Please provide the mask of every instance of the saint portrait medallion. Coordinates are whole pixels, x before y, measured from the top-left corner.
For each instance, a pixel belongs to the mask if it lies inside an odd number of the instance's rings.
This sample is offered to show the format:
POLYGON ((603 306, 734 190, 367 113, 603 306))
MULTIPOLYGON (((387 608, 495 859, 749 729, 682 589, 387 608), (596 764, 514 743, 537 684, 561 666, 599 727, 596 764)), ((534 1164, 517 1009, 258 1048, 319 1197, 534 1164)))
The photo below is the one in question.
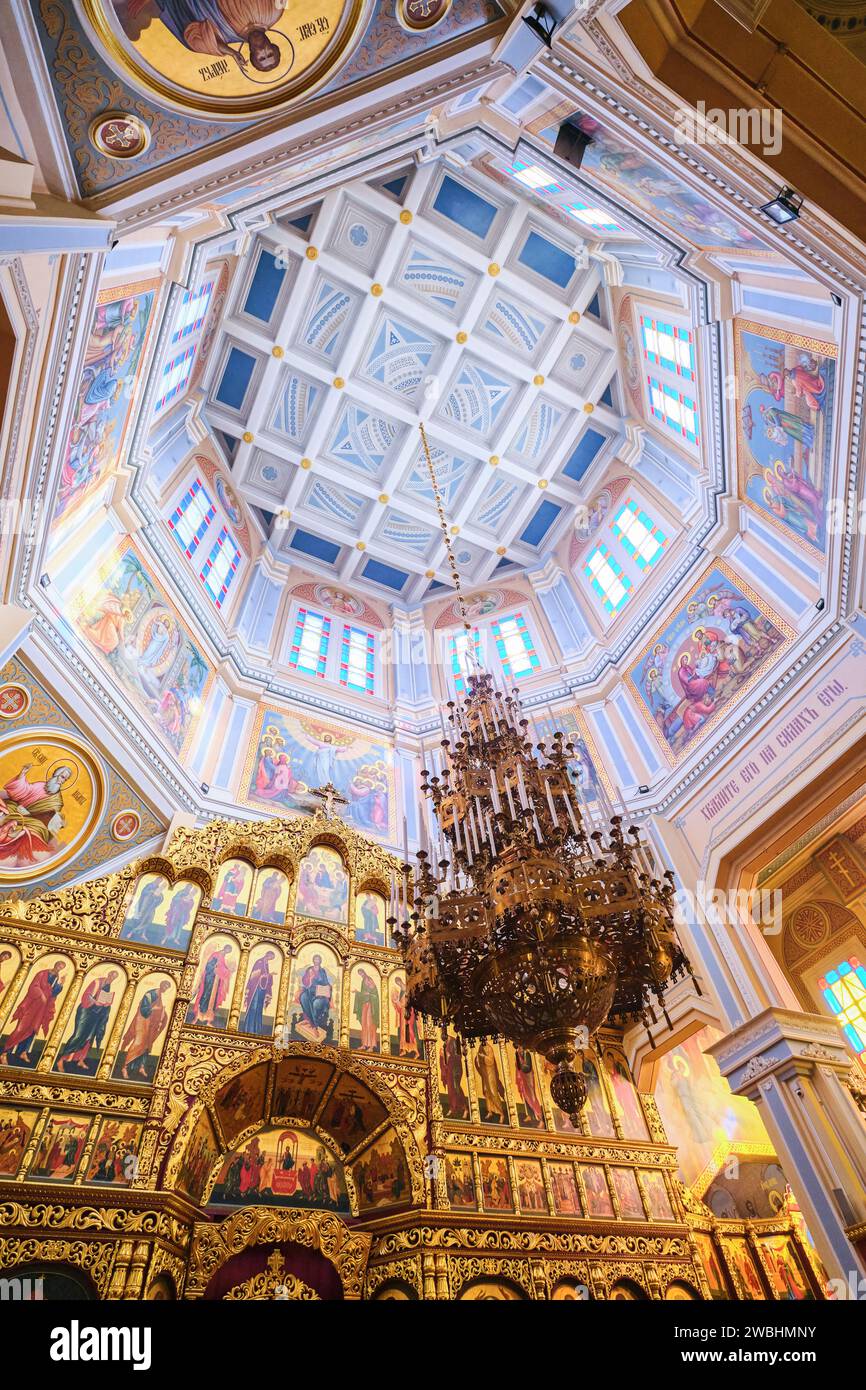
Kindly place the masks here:
POLYGON ((96 760, 85 743, 64 732, 46 728, 26 728, 0 739, 0 883, 14 883, 40 878, 68 860, 84 846, 100 820, 104 797, 104 782, 96 760))
MULTIPOLYGON (((156 101, 194 115, 238 121, 291 105, 320 87, 352 52, 372 8, 368 0, 302 0, 288 5, 284 0, 80 0, 91 33, 110 62, 156 101)), ((121 133, 112 131, 111 139, 121 139, 121 133)))

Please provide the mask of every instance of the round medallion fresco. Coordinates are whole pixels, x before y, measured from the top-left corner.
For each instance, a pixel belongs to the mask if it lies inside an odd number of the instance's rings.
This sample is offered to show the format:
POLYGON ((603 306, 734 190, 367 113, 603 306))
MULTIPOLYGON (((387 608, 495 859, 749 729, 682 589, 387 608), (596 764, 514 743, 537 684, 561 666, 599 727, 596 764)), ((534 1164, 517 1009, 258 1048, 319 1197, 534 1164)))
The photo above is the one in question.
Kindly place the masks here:
POLYGON ((30 728, 0 739, 0 882, 20 882, 42 877, 70 859, 87 841, 98 824, 104 801, 104 782, 97 763, 87 746, 72 736, 46 728, 30 728))
POLYGON ((293 104, 325 82, 354 48, 370 9, 368 0, 319 0, 315 3, 279 0, 82 0, 82 9, 92 33, 110 62, 155 100, 192 114, 237 121, 293 104))
POLYGON ((30 693, 25 687, 15 683, 6 683, 0 686, 0 719, 7 720, 13 720, 18 718, 28 710, 31 700, 30 693))
POLYGON ((117 814, 111 823, 110 832, 112 838, 119 843, 125 842, 136 835, 141 825, 141 818, 137 811, 130 809, 125 809, 117 814))
POLYGON ((89 132, 91 141, 101 153, 115 159, 132 159, 143 153, 150 143, 150 131, 147 125, 134 114, 121 112, 106 112, 94 119, 91 123, 89 132))

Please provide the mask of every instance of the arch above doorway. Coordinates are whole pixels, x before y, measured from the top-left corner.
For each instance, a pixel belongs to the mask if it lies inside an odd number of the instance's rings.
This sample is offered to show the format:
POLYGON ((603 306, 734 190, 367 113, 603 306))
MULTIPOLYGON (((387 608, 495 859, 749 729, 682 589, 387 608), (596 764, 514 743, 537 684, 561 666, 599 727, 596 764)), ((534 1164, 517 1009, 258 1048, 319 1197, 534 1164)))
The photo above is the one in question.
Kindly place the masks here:
POLYGON ((350 1229, 340 1218, 330 1213, 289 1210, 278 1211, 250 1206, 239 1210, 218 1224, 196 1222, 191 1245, 188 1279, 185 1294, 186 1298, 201 1298, 216 1274, 231 1258, 252 1247, 264 1245, 275 1246, 291 1243, 322 1254, 335 1268, 342 1284, 344 1299, 357 1300, 362 1297, 366 1266, 372 1240, 372 1235, 350 1229))

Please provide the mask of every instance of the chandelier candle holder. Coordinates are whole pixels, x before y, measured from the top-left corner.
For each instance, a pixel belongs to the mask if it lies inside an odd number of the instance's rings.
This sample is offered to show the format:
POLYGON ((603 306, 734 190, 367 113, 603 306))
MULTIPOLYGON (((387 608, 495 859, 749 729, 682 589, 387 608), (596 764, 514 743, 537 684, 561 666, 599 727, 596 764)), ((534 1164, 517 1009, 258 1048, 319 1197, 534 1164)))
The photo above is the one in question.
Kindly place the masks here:
MULTIPOLYGON (((558 731, 545 743, 525 715, 518 691, 498 689, 490 673, 476 668, 466 674, 467 697, 448 703, 436 769, 422 768, 422 790, 436 815, 429 830, 425 803, 420 808, 420 846, 414 871, 405 847, 401 891, 392 883, 390 927, 406 964, 408 1006, 445 1031, 449 1026, 464 1043, 485 1037, 502 1038, 543 1055, 555 1068, 550 1087, 554 1102, 575 1121, 587 1095, 581 1064, 583 1050, 602 1025, 654 1024, 656 1004, 671 1025, 662 999, 667 986, 691 969, 675 935, 673 874, 656 866, 650 846, 613 810, 600 788, 589 798, 575 772, 577 749, 558 731)), ((452 570, 467 633, 469 626, 453 559, 452 570)), ((428 466, 442 517, 434 469, 427 450, 428 466)), ((474 643, 467 642, 468 664, 474 665, 474 643)))

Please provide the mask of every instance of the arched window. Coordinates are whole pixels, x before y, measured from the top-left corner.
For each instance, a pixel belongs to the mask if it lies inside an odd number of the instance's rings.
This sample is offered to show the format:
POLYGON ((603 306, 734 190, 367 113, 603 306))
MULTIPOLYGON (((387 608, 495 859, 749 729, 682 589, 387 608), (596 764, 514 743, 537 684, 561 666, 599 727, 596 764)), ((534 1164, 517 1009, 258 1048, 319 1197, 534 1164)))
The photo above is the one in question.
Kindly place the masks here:
POLYGON ((866 970, 857 957, 852 956, 818 979, 818 984, 830 1008, 837 1018, 850 1045, 861 1057, 866 1056, 866 970))

